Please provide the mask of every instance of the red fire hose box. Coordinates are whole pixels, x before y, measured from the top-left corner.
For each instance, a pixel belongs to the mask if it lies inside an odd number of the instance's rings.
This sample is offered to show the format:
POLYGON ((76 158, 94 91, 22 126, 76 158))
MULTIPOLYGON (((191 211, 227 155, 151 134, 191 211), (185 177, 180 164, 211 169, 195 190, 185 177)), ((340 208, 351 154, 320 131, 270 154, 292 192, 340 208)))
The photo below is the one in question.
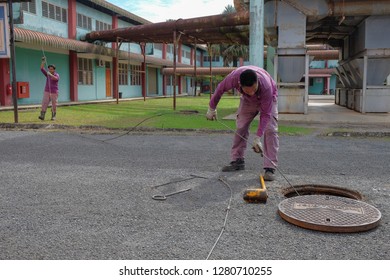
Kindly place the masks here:
POLYGON ((17 98, 28 98, 30 97, 29 86, 29 82, 17 82, 17 98))

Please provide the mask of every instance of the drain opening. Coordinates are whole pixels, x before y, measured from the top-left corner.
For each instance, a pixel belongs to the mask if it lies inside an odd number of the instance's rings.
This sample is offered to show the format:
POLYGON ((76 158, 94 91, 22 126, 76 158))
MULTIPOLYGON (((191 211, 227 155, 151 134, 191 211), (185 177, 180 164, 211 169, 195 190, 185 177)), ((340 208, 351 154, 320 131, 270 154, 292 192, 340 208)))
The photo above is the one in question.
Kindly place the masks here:
POLYGON ((283 190, 283 195, 288 198, 297 196, 297 191, 301 195, 330 195, 335 196, 344 197, 357 200, 362 200, 362 196, 359 192, 345 188, 335 186, 321 185, 308 184, 306 185, 293 185, 294 188, 290 187, 283 190))

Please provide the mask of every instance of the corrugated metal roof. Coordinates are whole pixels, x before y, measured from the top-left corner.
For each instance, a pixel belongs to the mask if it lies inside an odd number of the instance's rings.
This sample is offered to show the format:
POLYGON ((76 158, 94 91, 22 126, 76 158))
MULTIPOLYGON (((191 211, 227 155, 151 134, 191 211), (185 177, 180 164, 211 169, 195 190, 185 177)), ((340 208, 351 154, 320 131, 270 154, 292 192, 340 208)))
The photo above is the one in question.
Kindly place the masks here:
POLYGON ((59 49, 71 50, 73 51, 91 53, 102 53, 103 49, 107 49, 105 47, 76 40, 65 38, 36 31, 14 27, 14 31, 15 37, 15 41, 25 42, 24 43, 47 46, 59 49))

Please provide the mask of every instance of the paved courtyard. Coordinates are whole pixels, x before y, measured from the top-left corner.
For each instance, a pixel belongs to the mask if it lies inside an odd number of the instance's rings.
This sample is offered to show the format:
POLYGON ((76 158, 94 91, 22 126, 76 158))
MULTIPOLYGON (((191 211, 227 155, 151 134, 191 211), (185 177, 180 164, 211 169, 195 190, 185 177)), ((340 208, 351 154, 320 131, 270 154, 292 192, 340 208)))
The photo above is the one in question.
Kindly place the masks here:
POLYGON ((365 259, 386 260, 390 259, 390 227, 389 138, 355 137, 336 137, 315 133, 305 136, 280 135, 280 169, 292 184, 323 184, 343 187, 360 192, 363 200, 381 211, 382 219, 378 227, 370 231, 358 233, 328 233, 304 229, 284 221, 277 213, 279 203, 284 200, 283 190, 289 185, 279 173, 276 181, 267 183, 269 197, 266 204, 247 204, 242 198, 244 190, 252 186, 259 186, 258 176, 263 161, 248 148, 245 170, 235 173, 221 173, 220 168, 229 161, 229 152, 232 139, 232 133, 213 134, 197 133, 131 133, 112 140, 107 140, 118 135, 46 130, 0 130, 0 259, 77 259, 178 259, 182 260, 201 259, 281 259, 365 259), (152 200, 154 194, 165 194, 191 188, 185 192, 170 196, 164 201, 152 200), (225 229, 215 248, 211 250, 221 231, 230 200, 230 206, 225 229), (221 181, 221 177, 229 184, 231 190, 221 181))

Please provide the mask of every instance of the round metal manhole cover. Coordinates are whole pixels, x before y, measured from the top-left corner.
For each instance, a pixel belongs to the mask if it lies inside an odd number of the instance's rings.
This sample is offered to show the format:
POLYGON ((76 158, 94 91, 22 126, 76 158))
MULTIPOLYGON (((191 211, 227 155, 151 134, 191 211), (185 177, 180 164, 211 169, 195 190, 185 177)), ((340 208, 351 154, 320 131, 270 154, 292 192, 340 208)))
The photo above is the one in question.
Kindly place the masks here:
POLYGON ((279 215, 285 220, 293 224, 304 228, 321 231, 330 232, 358 232, 370 230, 378 226, 381 218, 381 214, 379 210, 372 206, 364 202, 344 197, 321 195, 301 195, 283 200, 279 205, 279 215))

